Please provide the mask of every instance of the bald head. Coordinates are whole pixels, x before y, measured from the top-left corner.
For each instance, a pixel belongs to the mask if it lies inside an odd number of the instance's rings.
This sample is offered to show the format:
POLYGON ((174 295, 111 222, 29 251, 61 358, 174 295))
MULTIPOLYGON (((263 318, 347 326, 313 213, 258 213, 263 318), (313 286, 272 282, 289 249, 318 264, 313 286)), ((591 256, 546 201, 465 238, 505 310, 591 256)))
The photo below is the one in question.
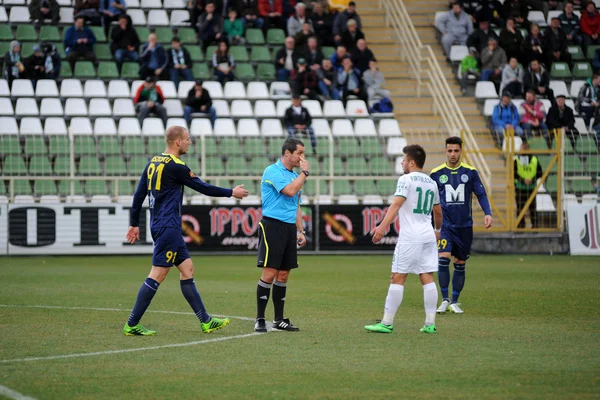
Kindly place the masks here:
POLYGON ((165 134, 165 138, 168 145, 172 145, 173 144, 178 140, 183 140, 184 136, 187 131, 184 127, 180 126, 172 126, 167 129, 167 130, 165 134))
POLYGON ((167 129, 165 134, 165 138, 167 145, 167 153, 174 154, 178 157, 182 155, 186 154, 192 142, 189 133, 185 127, 179 126, 172 126, 167 129))

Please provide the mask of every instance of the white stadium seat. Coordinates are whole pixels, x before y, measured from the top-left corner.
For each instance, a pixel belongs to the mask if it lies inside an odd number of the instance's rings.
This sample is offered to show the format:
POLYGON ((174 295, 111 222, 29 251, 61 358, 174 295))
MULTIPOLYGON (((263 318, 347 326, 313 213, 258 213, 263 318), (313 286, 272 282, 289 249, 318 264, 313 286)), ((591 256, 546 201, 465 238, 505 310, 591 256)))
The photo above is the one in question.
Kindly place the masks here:
POLYGON ((9 98, 0 98, 0 116, 12 116, 14 115, 14 111, 13 107, 12 102, 9 98))
POLYGON ((38 97, 58 97, 59 95, 58 87, 56 81, 51 79, 42 79, 37 81, 36 85, 35 96, 38 97))
POLYGON ((554 94, 554 96, 563 95, 567 97, 571 97, 568 90, 565 82, 561 81, 551 80, 549 83, 549 88, 553 90, 554 94))
POLYGON ((167 12, 164 10, 150 10, 147 17, 148 19, 148 25, 153 27, 164 26, 169 26, 169 20, 167 12))
POLYGON ((14 198, 14 204, 30 204, 35 203, 34 197, 30 195, 16 195, 14 198))
POLYGON ((346 114, 350 117, 369 117, 369 112, 367 106, 363 100, 348 100, 346 106, 346 114))
POLYGON ((69 130, 72 135, 92 135, 93 133, 92 126, 89 118, 85 117, 76 117, 71 119, 70 124, 69 130))
POLYGON ((584 118, 576 117, 575 120, 575 127, 579 132, 581 134, 587 134, 588 132, 588 130, 583 119, 584 118))
POLYGON ((67 129, 66 124, 64 118, 60 117, 51 117, 46 119, 44 125, 44 135, 67 135, 67 129))
MULTIPOLYGON (((131 17, 133 26, 146 26, 147 24, 146 16, 143 10, 137 9, 127 9, 127 14, 131 17)), ((146 42, 146 38, 141 38, 139 39, 143 42, 142 43, 146 42)))
POLYGON ((16 119, 13 117, 0 117, 0 134, 17 135, 19 132, 16 119))
POLYGON ((478 99, 495 99, 500 98, 496 90, 495 86, 493 82, 485 81, 477 81, 475 89, 475 97, 478 99))
POLYGON ((9 19, 11 23, 29 23, 30 21, 30 14, 28 8, 29 7, 21 6, 15 6, 10 9, 9 19))
POLYGON ((83 89, 81 84, 78 79, 65 79, 61 82, 60 97, 64 98, 77 97, 83 97, 83 89))
POLYGON ((381 196, 377 195, 365 195, 363 198, 363 204, 372 205, 381 205, 383 204, 383 200, 381 196))
POLYGON ((592 206, 598 203, 598 195, 596 194, 584 194, 582 197, 582 205, 588 205, 592 206))
POLYGON ((291 89, 289 83, 285 82, 272 82, 270 86, 270 97, 274 99, 289 99, 291 96, 291 89))
POLYGON ((342 118, 346 117, 346 114, 343 103, 339 100, 328 100, 324 102, 323 113, 326 118, 342 118))
POLYGON ((124 96, 127 97, 135 97, 136 93, 139 88, 144 82, 145 81, 139 80, 134 80, 131 85, 131 91, 130 96, 124 96))
POLYGON ((565 105, 569 107, 573 110, 575 116, 578 116, 579 114, 575 106, 575 102, 571 99, 566 99, 565 101, 565 105))
POLYGON ((39 111, 37 103, 34 98, 18 98, 16 102, 15 109, 15 114, 18 116, 35 116, 39 115, 39 111))
POLYGON ((396 157, 394 165, 394 173, 398 175, 402 175, 404 174, 404 170, 402 166, 403 156, 399 157, 396 157))
MULTIPOLYGON (((209 93, 212 99, 222 99, 224 95, 222 85, 217 81, 204 81, 203 84, 203 89, 208 90, 209 93)), ((186 94, 187 96, 187 91, 186 94)))
POLYGON ((553 18, 557 18, 564 12, 561 10, 549 10, 548 13, 547 19, 546 21, 548 25, 550 25, 553 18))
POLYGON ((224 117, 229 117, 230 115, 229 105, 226 100, 213 100, 212 105, 215 110, 217 115, 219 118, 224 117))
POLYGON ((180 9, 184 9, 186 6, 185 0, 164 0, 163 7, 163 8, 167 9, 171 9, 175 10, 180 9))
POLYGON ((136 136, 141 134, 141 130, 138 119, 134 118, 127 117, 119 119, 118 130, 118 134, 125 136, 136 136))
POLYGON ((71 117, 86 116, 88 115, 87 106, 85 100, 81 98, 68 98, 65 103, 65 115, 71 117))
POLYGON ((33 86, 31 81, 27 79, 15 79, 12 84, 11 96, 16 97, 34 97, 35 93, 34 92, 33 86))
POLYGON ((259 205, 261 204, 261 200, 259 196, 255 195, 248 195, 248 196, 240 201, 240 205, 259 205))
POLYGON ((170 25, 173 26, 190 26, 190 16, 189 11, 185 10, 174 10, 171 12, 170 19, 170 25))
POLYGON ((67 195, 65 199, 65 203, 70 204, 85 204, 86 202, 86 200, 84 196, 80 195, 67 195))
POLYGON ((264 119, 261 123, 261 132, 263 136, 268 137, 280 137, 284 135, 283 130, 280 119, 264 119))
POLYGON ((124 80, 111 80, 108 85, 108 98, 124 98, 130 96, 130 88, 128 82, 124 80))
POLYGON ((537 24, 541 27, 545 27, 547 26, 545 17, 543 12, 541 11, 535 11, 531 10, 533 11, 529 11, 527 18, 529 21, 537 24))
POLYGON ((140 3, 140 7, 143 9, 162 9, 163 5, 161 0, 141 0, 140 3))
POLYGON ((544 113, 547 114, 552 105, 551 101, 547 99, 542 99, 538 100, 541 101, 544 107, 544 113))
POLYGON ((186 99, 189 91, 191 90, 195 83, 193 82, 188 81, 184 81, 179 83, 178 92, 178 96, 176 96, 180 99, 186 99))
POLYGON ((193 195, 190 201, 190 205, 210 205, 212 202, 210 197, 202 195, 193 195))
POLYGON ((387 147, 387 154, 392 155, 403 155, 403 149, 407 144, 407 140, 404 138, 402 138, 393 137, 388 140, 387 147))
POLYGON ((265 82, 249 82, 247 88, 247 97, 252 100, 261 99, 269 99, 269 91, 267 86, 265 82))
POLYGON ((571 82, 570 91, 570 97, 575 98, 577 98, 580 90, 582 86, 586 83, 586 81, 580 80, 574 80, 571 82))
POLYGON ((251 103, 247 100, 233 100, 231 104, 231 116, 236 118, 240 118, 253 117, 253 112, 251 103))
POLYGON ((143 120, 142 129, 142 134, 146 136, 163 136, 165 129, 163 122, 160 118, 147 118, 143 120))
POLYGON ((500 99, 486 99, 484 105, 484 116, 489 117, 493 116, 493 111, 496 105, 500 104, 500 99))
POLYGON ((316 196, 314 200, 314 201, 316 204, 325 205, 331 205, 333 204, 333 200, 332 196, 324 194, 319 194, 321 195, 316 196))
POLYGON ((117 204, 125 205, 130 207, 133 201, 133 196, 131 195, 118 195, 117 198, 117 204))
POLYGON ((0 23, 3 23, 8 21, 8 17, 6 11, 6 9, 2 6, 0 6, 0 23))
POLYGON ((316 100, 303 100, 302 102, 302 106, 306 108, 312 118, 319 118, 323 117, 323 113, 320 102, 316 100))
POLYGON ((190 134, 193 136, 211 136, 213 133, 211 122, 209 119, 203 118, 194 118, 191 123, 190 130, 190 134))
POLYGON ((464 45, 452 45, 451 48, 449 57, 451 62, 456 63, 458 63, 462 61, 464 57, 465 57, 469 54, 468 49, 468 47, 464 45))
POLYGON ((157 81, 157 86, 159 86, 162 91, 165 98, 168 99, 177 98, 177 90, 175 86, 174 82, 166 80, 159 80, 161 81, 157 81))
POLYGON ((93 204, 110 204, 112 201, 110 196, 108 195, 92 195, 91 198, 90 203, 93 204))
POLYGON ((187 130, 188 128, 186 120, 182 118, 168 118, 167 123, 166 129, 167 129, 172 126, 179 126, 183 127, 187 130))
POLYGON ((234 123, 232 119, 226 118, 220 118, 216 120, 214 128, 214 134, 217 136, 236 136, 236 128, 234 123))
POLYGON ((40 119, 36 117, 25 117, 21 119, 20 127, 19 131, 21 135, 43 135, 43 130, 42 125, 40 119))
POLYGON ((239 136, 248 136, 253 137, 260 136, 260 130, 256 119, 246 118, 238 120, 237 132, 239 136))
POLYGON ((168 99, 163 104, 167 111, 167 115, 170 117, 181 117, 184 115, 183 110, 183 108, 180 100, 168 99))
POLYGON ((56 195, 41 195, 40 198, 39 203, 42 204, 56 204, 60 203, 60 197, 56 195))
POLYGON ((357 119, 354 124, 354 131, 357 136, 377 136, 377 132, 373 120, 369 119, 357 119))
POLYGON ((139 9, 141 5, 140 4, 140 0, 127 0, 127 11, 129 14, 130 9, 139 9))
POLYGON ((129 98, 124 98, 122 99, 115 99, 113 105, 113 110, 112 115, 116 117, 130 117, 135 116, 135 110, 133 100, 129 98))
POLYGON ((330 137, 331 135, 331 131, 328 120, 323 119, 313 119, 312 122, 312 126, 316 136, 321 137, 330 137))
POLYGON ((246 99, 246 90, 243 83, 238 81, 226 82, 224 88, 224 98, 229 99, 246 99))
POLYGON ((104 82, 100 80, 87 80, 84 85, 84 97, 89 98, 107 98, 107 93, 106 88, 104 82))
POLYGON ((62 104, 59 98, 43 98, 41 102, 40 109, 40 115, 45 117, 54 116, 63 116, 64 112, 62 104))
POLYGON ((73 24, 74 20, 74 8, 70 7, 60 7, 59 13, 60 19, 60 23, 63 24, 73 24))
POLYGON ((113 118, 101 117, 103 118, 97 118, 94 122, 94 135, 117 135, 117 129, 113 118))
POLYGON ((282 119, 285 115, 286 110, 290 107, 291 107, 291 100, 279 100, 277 103, 277 116, 282 119))
POLYGON ((384 119, 379 122, 379 136, 402 136, 398 122, 394 119, 384 119))
POLYGON ((108 99, 104 98, 94 98, 90 100, 89 107, 89 115, 93 117, 105 117, 112 116, 111 108, 108 99))
POLYGON ((257 118, 277 118, 277 113, 275 108, 275 104, 270 100, 256 100, 254 108, 254 116, 257 118))
POLYGON ((3 79, 0 79, 0 96, 4 97, 6 96, 10 96, 10 91, 7 80, 3 79))
POLYGON ((350 136, 354 136, 354 130, 351 121, 347 119, 337 119, 332 122, 331 130, 334 137, 350 136))
POLYGON ((347 194, 345 195, 340 195, 339 194, 337 203, 341 205, 358 205, 359 203, 358 197, 355 195, 347 194))

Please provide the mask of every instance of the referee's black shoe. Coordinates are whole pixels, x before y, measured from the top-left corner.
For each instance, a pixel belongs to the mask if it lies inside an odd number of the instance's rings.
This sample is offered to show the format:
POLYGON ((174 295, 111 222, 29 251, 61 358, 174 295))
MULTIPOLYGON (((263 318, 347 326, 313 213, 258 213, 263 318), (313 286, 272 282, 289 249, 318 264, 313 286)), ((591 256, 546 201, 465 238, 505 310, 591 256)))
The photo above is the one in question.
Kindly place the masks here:
POLYGON ((295 326, 291 323, 289 319, 288 320, 287 318, 279 321, 273 321, 273 325, 272 330, 275 331, 287 331, 294 332, 299 331, 299 328, 295 326))
POLYGON ((254 330, 256 332, 262 333, 266 333, 267 331, 265 320, 266 319, 259 318, 261 319, 256 319, 254 330))

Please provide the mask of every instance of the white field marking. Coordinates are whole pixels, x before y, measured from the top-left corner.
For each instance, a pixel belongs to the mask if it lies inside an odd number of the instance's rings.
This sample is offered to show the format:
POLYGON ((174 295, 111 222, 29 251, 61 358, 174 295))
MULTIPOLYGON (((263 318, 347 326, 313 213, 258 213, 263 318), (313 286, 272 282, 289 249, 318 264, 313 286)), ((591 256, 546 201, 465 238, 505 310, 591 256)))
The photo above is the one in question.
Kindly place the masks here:
MULTIPOLYGON (((76 358, 105 355, 116 354, 163 349, 167 348, 186 347, 211 343, 257 336, 261 335, 261 333, 253 333, 215 338, 211 339, 196 341, 181 343, 162 345, 138 348, 111 350, 86 353, 80 353, 40 357, 30 357, 15 359, 0 360, 0 364, 14 363, 18 363, 36 361, 54 360, 59 359, 76 358)), ((22 397, 22 399, 28 399, 30 398, 22 397)))
POLYGON ((0 386, 0 395, 14 400, 35 400, 34 398, 24 395, 9 388, 5 386, 1 385, 0 386))
MULTIPOLYGON (((0 304, 0 308, 29 308, 52 309, 77 310, 98 311, 106 311, 127 312, 132 311, 128 309, 114 308, 105 308, 83 307, 60 306, 38 305, 18 305, 0 304)), ((195 315, 194 313, 190 312, 169 311, 155 310, 147 310, 146 313, 161 313, 165 314, 188 315, 195 315)), ((210 314, 219 317, 224 317, 241 320, 248 321, 255 321, 255 319, 253 318, 238 316, 228 316, 220 314, 210 314)))

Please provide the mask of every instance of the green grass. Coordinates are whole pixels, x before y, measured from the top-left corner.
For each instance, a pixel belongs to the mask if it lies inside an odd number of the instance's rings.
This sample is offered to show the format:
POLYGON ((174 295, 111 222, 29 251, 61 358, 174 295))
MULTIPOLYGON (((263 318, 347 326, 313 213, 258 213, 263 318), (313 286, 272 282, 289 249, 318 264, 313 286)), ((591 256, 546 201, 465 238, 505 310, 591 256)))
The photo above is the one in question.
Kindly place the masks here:
MULTIPOLYGON (((365 333, 363 326, 381 317, 388 284, 390 256, 302 256, 300 269, 292 272, 288 287, 286 313, 302 331, 298 333, 273 333, 199 345, 77 358, 0 363, 0 384, 38 399, 191 398, 289 398, 310 399, 323 398, 484 399, 574 399, 599 398, 600 390, 598 258, 555 256, 474 256, 468 264, 466 286, 461 299, 466 314, 437 316, 437 335, 419 334, 424 319, 422 292, 416 276, 410 276, 392 335, 365 333)), ((101 311, 0 307, 0 360, 147 347, 196 341, 252 333, 253 322, 235 319, 227 328, 204 336, 194 315, 147 313, 142 322, 159 333, 154 337, 124 337, 121 331, 139 287, 149 268, 150 257, 110 257, 62 257, 0 258, 0 304, 117 308, 125 311, 101 311)), ((259 272, 254 266, 255 257, 220 257, 196 256, 196 282, 209 312, 250 317, 255 315, 255 290, 259 272)), ((179 291, 177 270, 172 272, 161 286, 150 310, 191 311, 179 291)), ((272 317, 272 304, 268 304, 268 317, 272 317)))

